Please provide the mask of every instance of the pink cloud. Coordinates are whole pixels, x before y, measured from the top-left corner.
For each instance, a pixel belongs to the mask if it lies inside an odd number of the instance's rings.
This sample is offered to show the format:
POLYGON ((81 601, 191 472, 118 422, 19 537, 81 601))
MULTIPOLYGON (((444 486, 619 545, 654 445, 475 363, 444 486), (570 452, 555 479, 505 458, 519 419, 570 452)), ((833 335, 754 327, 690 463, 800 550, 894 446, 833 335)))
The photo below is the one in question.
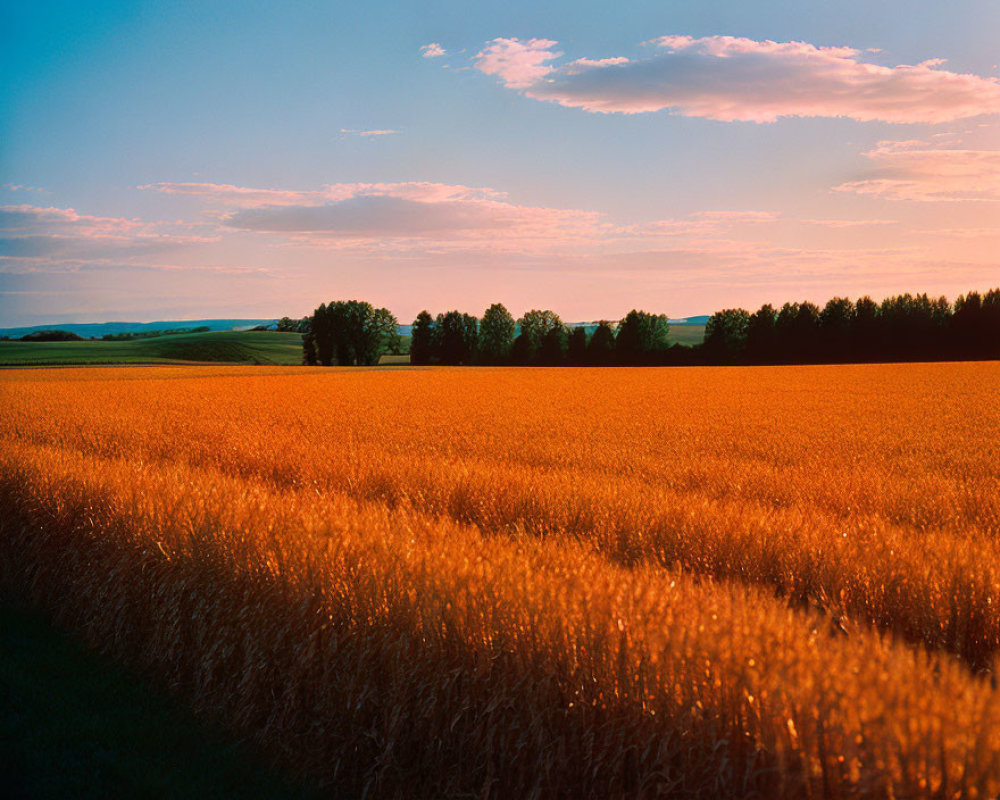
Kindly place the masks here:
POLYGON ((434 42, 421 46, 420 49, 421 53, 424 58, 436 58, 446 55, 446 51, 438 42, 434 42))
POLYGON ((914 140, 901 141, 883 141, 865 155, 875 163, 875 171, 871 178, 839 184, 833 190, 896 200, 921 201, 1000 201, 1000 150, 947 149, 934 147, 925 142, 914 140))
POLYGON ((898 220, 878 219, 802 219, 801 223, 831 229, 841 229, 860 228, 877 226, 894 225, 898 224, 898 220))
POLYGON ((485 74, 499 76, 508 88, 527 89, 537 84, 555 69, 545 63, 560 57, 562 53, 551 50, 558 43, 552 40, 533 38, 523 42, 515 38, 497 38, 486 44, 485 48, 476 55, 474 64, 476 68, 485 74))
POLYGON ((373 183, 347 183, 325 185, 318 190, 282 190, 242 187, 226 184, 200 183, 162 183, 140 185, 139 189, 156 191, 168 194, 200 197, 222 205, 250 208, 289 205, 320 205, 361 196, 383 196, 396 197, 416 201, 437 202, 466 199, 491 199, 502 200, 506 195, 491 189, 427 182, 373 183))
POLYGON ((550 64, 562 54, 554 50, 556 42, 544 39, 494 39, 476 57, 475 68, 501 79, 507 88, 523 91, 526 96, 598 113, 643 113, 669 109, 677 114, 726 121, 772 122, 781 117, 842 117, 900 123, 926 122, 935 123, 984 114, 1000 113, 1000 80, 940 69, 943 59, 931 59, 918 64, 890 67, 864 62, 860 51, 846 47, 820 47, 804 42, 773 42, 726 36, 664 36, 649 42, 660 50, 651 57, 633 60, 622 57, 598 59, 578 59, 561 66, 550 64))
POLYGON ((25 205, 13 206, 0 206, 0 258, 6 271, 51 263, 71 263, 99 261, 110 258, 127 260, 197 244, 215 242, 217 237, 200 235, 202 226, 173 223, 149 222, 135 219, 82 215, 71 209, 25 205))
POLYGON ((762 224, 776 221, 780 216, 778 212, 764 211, 704 211, 694 213, 690 216, 696 218, 741 224, 762 224))
POLYGON ((270 190, 214 184, 156 184, 140 187, 172 194, 185 194, 208 199, 232 210, 223 212, 222 223, 229 228, 266 233, 288 234, 301 237, 316 245, 336 239, 383 241, 397 239, 484 241, 537 239, 564 240, 573 237, 598 235, 602 229, 601 214, 592 211, 525 206, 509 202, 504 193, 492 189, 423 182, 335 184, 316 190, 270 190))
POLYGON ((380 136, 393 135, 398 133, 398 131, 391 129, 372 129, 368 130, 350 129, 341 129, 340 133, 344 135, 354 135, 364 137, 376 137, 380 136))

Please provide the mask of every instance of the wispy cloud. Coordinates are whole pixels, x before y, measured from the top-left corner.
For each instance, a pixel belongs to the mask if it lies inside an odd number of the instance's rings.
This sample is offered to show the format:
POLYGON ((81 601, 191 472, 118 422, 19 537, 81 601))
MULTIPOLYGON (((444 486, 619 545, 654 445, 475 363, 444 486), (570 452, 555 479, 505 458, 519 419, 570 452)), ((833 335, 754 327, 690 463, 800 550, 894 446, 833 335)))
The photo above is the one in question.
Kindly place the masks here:
POLYGON ((400 133, 399 131, 391 129, 370 129, 366 130, 360 129, 345 129, 341 128, 339 132, 343 135, 352 135, 364 137, 374 137, 391 135, 400 133))
POLYGON ((801 219, 802 224, 816 226, 821 228, 836 229, 844 229, 874 227, 899 224, 898 220, 882 219, 801 219))
POLYGON ((196 244, 203 244, 215 241, 217 237, 201 235, 202 225, 148 222, 134 219, 82 215, 71 209, 25 205, 13 206, 0 206, 0 262, 6 270, 50 263, 73 263, 106 259, 132 259, 163 253, 196 244))
POLYGON ((772 122, 782 117, 843 117, 899 123, 941 122, 984 114, 1000 113, 1000 80, 941 69, 944 59, 931 59, 915 65, 883 66, 864 61, 861 51, 847 47, 820 47, 804 42, 774 42, 727 36, 662 36, 648 43, 657 49, 653 56, 637 59, 618 57, 596 59, 580 58, 558 66, 551 64, 562 55, 552 39, 494 38, 475 57, 474 66, 486 74, 499 77, 507 88, 523 91, 526 96, 592 112, 635 114, 669 109, 675 114, 725 121, 772 122))
POLYGON ((944 147, 935 147, 923 140, 881 141, 875 149, 865 154, 875 165, 874 174, 870 177, 837 185, 833 190, 890 199, 925 202, 936 201, 1000 201, 1000 150, 951 149, 944 147))
POLYGON ((435 58, 444 56, 447 52, 441 45, 440 43, 433 42, 420 47, 420 52, 424 58, 435 58))
POLYGON ((273 190, 211 184, 156 184, 142 187, 172 194, 185 194, 206 198, 235 210, 223 213, 221 221, 227 228, 304 236, 316 243, 332 239, 383 241, 391 239, 482 240, 530 238, 564 240, 583 235, 597 235, 602 229, 602 214, 590 211, 525 206, 510 202, 504 193, 488 188, 421 182, 329 184, 318 190, 273 190))

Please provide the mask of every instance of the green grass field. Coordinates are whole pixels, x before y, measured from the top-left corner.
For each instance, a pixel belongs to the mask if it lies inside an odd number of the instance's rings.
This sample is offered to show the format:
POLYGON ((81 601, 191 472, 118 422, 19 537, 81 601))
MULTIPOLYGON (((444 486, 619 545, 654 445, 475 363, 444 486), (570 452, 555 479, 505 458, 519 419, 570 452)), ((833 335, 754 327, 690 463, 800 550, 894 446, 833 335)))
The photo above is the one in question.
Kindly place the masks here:
MULTIPOLYGON (((42 366, 136 364, 165 364, 183 362, 212 362, 286 366, 300 364, 302 359, 301 334, 269 331, 227 331, 176 335, 121 341, 24 342, 14 341, 0 341, 0 366, 42 366)), ((689 346, 700 344, 704 335, 704 325, 675 325, 670 328, 670 342, 689 346)), ((380 363, 397 365, 410 363, 407 355, 397 356, 385 355, 380 363)), ((404 351, 408 350, 408 337, 404 337, 404 351)))
POLYGON ((12 341, 0 342, 0 366, 41 366, 79 364, 83 365, 193 362, 217 362, 274 365, 296 365, 302 362, 301 334, 269 331, 228 331, 173 335, 125 341, 24 342, 12 341))
POLYGON ((675 324, 670 324, 669 339, 671 344, 679 344, 687 346, 692 346, 701 344, 704 338, 705 326, 700 324, 675 324))

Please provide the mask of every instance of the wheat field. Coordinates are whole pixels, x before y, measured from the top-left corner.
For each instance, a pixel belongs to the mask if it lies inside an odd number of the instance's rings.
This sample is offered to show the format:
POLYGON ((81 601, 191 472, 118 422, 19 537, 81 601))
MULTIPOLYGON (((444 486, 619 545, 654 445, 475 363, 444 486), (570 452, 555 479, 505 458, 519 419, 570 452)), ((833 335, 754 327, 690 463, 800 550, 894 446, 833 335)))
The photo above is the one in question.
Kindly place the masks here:
POLYGON ((650 369, 457 369, 395 370, 207 367, 5 371, 0 376, 0 582, 46 609, 94 646, 159 679, 202 711, 261 744, 278 761, 339 791, 382 797, 995 797, 1000 790, 1000 707, 994 677, 1000 642, 1000 363, 809 367, 650 369))

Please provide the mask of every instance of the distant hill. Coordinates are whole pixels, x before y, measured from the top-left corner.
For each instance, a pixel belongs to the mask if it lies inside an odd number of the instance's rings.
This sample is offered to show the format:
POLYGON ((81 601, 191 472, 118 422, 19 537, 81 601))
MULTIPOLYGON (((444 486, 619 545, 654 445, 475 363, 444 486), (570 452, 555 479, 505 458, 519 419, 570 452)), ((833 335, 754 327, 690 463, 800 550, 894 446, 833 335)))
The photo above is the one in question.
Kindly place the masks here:
POLYGON ((0 336, 7 336, 11 338, 19 338, 32 332, 48 330, 59 330, 71 332, 85 338, 99 338, 107 334, 136 333, 160 330, 170 330, 206 327, 213 331, 248 330, 259 325, 276 325, 277 319, 239 319, 228 319, 171 320, 167 321, 141 322, 66 323, 51 323, 26 327, 0 328, 0 336))
POLYGON ((671 325, 706 325, 710 317, 709 315, 699 315, 697 316, 688 317, 686 318, 672 319, 668 320, 671 325))
POLYGON ((294 333, 280 333, 272 331, 220 331, 214 332, 176 335, 120 341, 88 341, 38 342, 0 341, 0 366, 18 366, 128 364, 154 364, 188 362, 207 362, 275 365, 298 365, 302 359, 301 335, 294 333))
MULTIPOLYGON (((0 335, 15 339, 37 331, 59 330, 74 333, 84 338, 100 338, 105 335, 207 327, 211 331, 247 331, 258 326, 276 326, 277 318, 263 319, 234 318, 230 319, 168 320, 149 322, 55 323, 24 327, 0 328, 0 335)), ((700 343, 702 331, 694 331, 695 326, 703 328, 709 318, 708 314, 669 320, 670 325, 675 327, 692 326, 691 330, 682 333, 677 330, 674 340, 689 344, 700 343)), ((597 325, 596 321, 566 323, 571 327, 584 326, 591 334, 597 325)), ((397 331, 403 336, 410 337, 412 324, 400 324, 397 331)))

